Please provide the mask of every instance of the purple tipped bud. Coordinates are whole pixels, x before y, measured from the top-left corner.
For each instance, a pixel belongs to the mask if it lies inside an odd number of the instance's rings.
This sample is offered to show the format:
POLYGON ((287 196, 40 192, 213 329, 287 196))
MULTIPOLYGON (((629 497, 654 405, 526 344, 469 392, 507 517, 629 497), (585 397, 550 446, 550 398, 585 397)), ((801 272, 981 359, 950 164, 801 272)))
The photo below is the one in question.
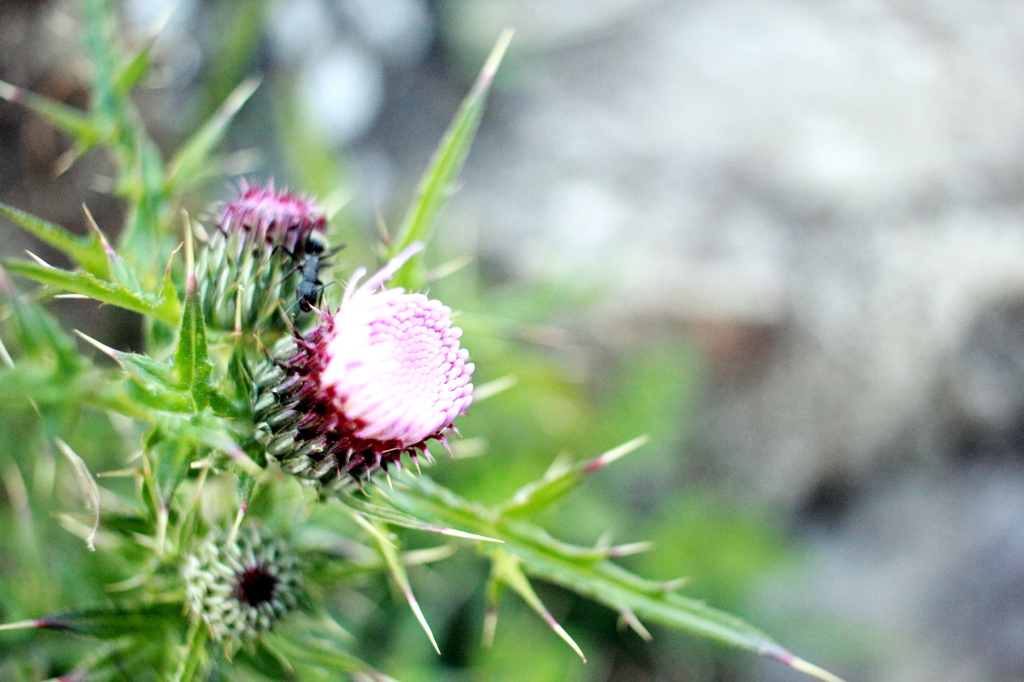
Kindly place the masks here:
POLYGON ((236 330, 236 322, 243 332, 264 328, 283 330, 286 326, 284 313, 294 301, 296 289, 301 279, 298 265, 309 247, 321 253, 325 247, 326 219, 321 209, 310 199, 276 191, 271 182, 266 188, 243 183, 236 198, 222 207, 213 232, 197 263, 196 272, 207 325, 226 331, 236 330))

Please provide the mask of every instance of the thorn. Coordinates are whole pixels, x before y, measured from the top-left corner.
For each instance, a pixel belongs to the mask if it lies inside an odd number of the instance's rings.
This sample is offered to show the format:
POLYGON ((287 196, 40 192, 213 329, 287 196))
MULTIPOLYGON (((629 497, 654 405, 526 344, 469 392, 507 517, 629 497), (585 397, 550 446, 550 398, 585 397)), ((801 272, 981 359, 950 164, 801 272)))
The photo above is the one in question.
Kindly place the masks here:
POLYGON ((665 592, 674 592, 686 586, 692 580, 688 576, 663 582, 659 586, 660 591, 665 592))
POLYGON ((53 165, 51 179, 57 179, 70 169, 73 164, 79 157, 82 149, 76 144, 59 156, 55 161, 53 165))
POLYGON ((39 628, 45 627, 44 621, 40 620, 22 620, 24 621, 11 622, 13 623, 0 624, 0 631, 20 629, 39 628))
POLYGON ((776 645, 771 645, 762 647, 760 654, 774 658, 796 670, 803 673, 814 677, 825 682, 844 682, 842 679, 826 670, 809 662, 797 657, 784 649, 776 645))
POLYGON ((467 539, 489 542, 504 543, 503 540, 498 539, 440 526, 436 526, 432 529, 439 534, 467 539))
POLYGON ((186 282, 186 289, 189 295, 194 293, 196 289, 196 283, 192 233, 190 220, 187 211, 182 208, 181 215, 184 227, 185 239, 186 282))
POLYGON ((486 383, 480 386, 474 386, 473 393, 473 401, 474 403, 491 397, 514 387, 519 381, 517 375, 511 374, 503 377, 486 383))
POLYGON ((125 468, 127 469, 111 470, 97 473, 95 478, 133 478, 138 476, 141 472, 141 468, 125 468))
POLYGON ((402 587, 405 595, 416 618, 426 633, 436 653, 441 656, 439 647, 411 589, 407 585, 402 587))
POLYGON ((542 618, 558 635, 564 641, 574 650, 584 663, 586 663, 586 658, 579 646, 575 642, 571 637, 544 607, 541 614, 542 618))
POLYGON ((82 203, 82 207, 86 217, 89 228, 95 233, 101 244, 103 249, 110 261, 112 256, 116 257, 117 255, 103 234, 86 204, 82 203))
POLYGON ((26 250, 26 254, 35 261, 42 266, 50 268, 54 268, 54 266, 50 265, 37 255, 30 251, 26 250))
POLYGON ((13 103, 19 101, 23 96, 24 91, 23 90, 4 81, 0 81, 0 98, 1 98, 13 103))
POLYGON ((10 368, 14 368, 14 362, 5 345, 3 343, 1 338, 0 341, 0 359, 6 367, 10 368))
POLYGON ((607 555, 610 558, 616 558, 644 552, 652 548, 654 543, 651 541, 639 541, 641 542, 629 543, 608 548, 607 555))
POLYGON ((475 90, 482 90, 490 85, 494 77, 515 32, 510 28, 506 28, 502 32, 498 40, 487 59, 479 75, 478 80, 474 87, 475 90))
POLYGON ((629 441, 594 458, 584 466, 581 473, 584 475, 590 474, 619 459, 645 444, 649 441, 649 436, 645 434, 629 441))
POLYGON ((641 637, 645 641, 652 641, 653 637, 650 633, 637 617, 633 611, 627 607, 619 608, 622 621, 641 637))
POLYGON ((230 545, 234 543, 247 509, 245 502, 239 505, 234 522, 230 531, 226 544, 230 545))
POLYGON ((74 333, 91 345, 109 357, 117 361, 122 353, 90 337, 79 330, 75 329, 74 333))
POLYGON ((492 608, 486 613, 483 625, 483 630, 481 644, 484 648, 488 648, 492 647, 494 642, 498 618, 498 613, 497 608, 492 608))

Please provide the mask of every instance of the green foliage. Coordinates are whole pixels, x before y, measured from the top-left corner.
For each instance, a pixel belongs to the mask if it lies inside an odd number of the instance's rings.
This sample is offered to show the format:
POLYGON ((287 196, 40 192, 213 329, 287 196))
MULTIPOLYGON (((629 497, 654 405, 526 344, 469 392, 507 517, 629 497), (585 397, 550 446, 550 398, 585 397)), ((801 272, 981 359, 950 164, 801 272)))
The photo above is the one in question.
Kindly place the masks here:
MULTIPOLYGON (((390 256, 396 255, 414 242, 429 242, 440 210, 447 200, 469 151, 485 107, 486 97, 498 67, 512 38, 512 31, 506 31, 499 39, 470 92, 452 121, 420 182, 416 196, 389 251, 390 256)), ((421 288, 425 282, 422 254, 417 254, 393 278, 395 285, 411 289, 421 288)))
MULTIPOLYGON (((651 638, 641 618, 773 658, 827 680, 838 679, 789 654, 759 629, 679 592, 680 582, 645 580, 617 563, 646 544, 580 546, 558 540, 542 527, 574 493, 608 465, 645 444, 643 419, 678 406, 685 372, 664 372, 666 365, 635 368, 625 385, 642 380, 651 399, 630 410, 611 400, 606 414, 587 401, 553 361, 520 342, 546 327, 469 313, 464 317, 480 375, 507 389, 501 398, 476 404, 472 442, 495 444, 485 458, 448 464, 465 493, 459 495, 426 475, 376 476, 364 489, 326 502, 272 465, 255 437, 252 411, 253 367, 264 357, 263 338, 208 330, 195 279, 189 234, 183 269, 176 262, 176 216, 184 191, 210 178, 211 160, 233 118, 257 88, 258 80, 244 80, 166 162, 148 135, 130 95, 150 69, 150 48, 124 55, 108 1, 83 0, 85 43, 94 71, 91 109, 81 112, 3 84, 0 96, 21 102, 76 140, 73 158, 100 144, 110 152, 117 169, 116 191, 129 207, 118 245, 110 246, 97 226, 84 238, 12 207, 0 205, 0 214, 68 256, 76 270, 20 260, 5 263, 10 273, 43 286, 30 298, 0 272, 5 318, 2 334, 13 346, 0 375, 0 477, 7 503, 0 508, 0 561, 14 568, 0 573, 0 678, 33 680, 74 670, 90 679, 228 680, 233 679, 309 679, 349 674, 387 681, 388 652, 372 653, 372 607, 360 618, 337 604, 365 604, 385 582, 393 586, 436 652, 443 653, 427 618, 437 602, 424 609, 414 592, 422 568, 467 548, 480 558, 453 573, 451 589, 486 591, 485 637, 493 641, 502 592, 508 588, 582 659, 587 651, 557 620, 533 581, 537 579, 606 605, 643 639, 651 638), (182 568, 191 550, 212 529, 238 529, 244 523, 260 524, 289 539, 303 556, 308 584, 301 611, 238 649, 215 641, 205 624, 186 616, 182 568), (145 316, 150 333, 146 353, 127 353, 79 335, 117 365, 111 369, 88 359, 42 303, 54 291, 74 293, 145 316), (627 442, 587 461, 561 459, 536 481, 526 478, 553 449, 592 451, 623 440, 627 442), (86 653, 60 633, 73 633, 94 642, 86 653), (483 588, 468 583, 488 566, 490 577, 483 588), (335 618, 361 628, 360 639, 347 634, 335 618), (548 419, 546 430, 526 428, 536 419, 548 419)), ((385 247, 392 256, 417 241, 428 242, 469 151, 495 72, 511 36, 503 34, 438 147, 398 234, 385 247)), ((581 675, 578 663, 553 656, 532 671, 521 671, 519 660, 553 642, 529 628, 520 655, 480 653, 483 669, 504 670, 488 679, 570 679, 581 675)), ((422 253, 397 273, 395 284, 416 289, 426 282, 422 253)), ((478 290, 465 296, 468 308, 491 309, 478 290)), ((235 55, 245 54, 252 42, 234 35, 235 55)), ((655 445, 665 453, 669 436, 654 429, 655 445)), ((329 183, 343 175, 323 168, 316 176, 329 183)), ((430 667, 404 669, 413 680, 430 667)))

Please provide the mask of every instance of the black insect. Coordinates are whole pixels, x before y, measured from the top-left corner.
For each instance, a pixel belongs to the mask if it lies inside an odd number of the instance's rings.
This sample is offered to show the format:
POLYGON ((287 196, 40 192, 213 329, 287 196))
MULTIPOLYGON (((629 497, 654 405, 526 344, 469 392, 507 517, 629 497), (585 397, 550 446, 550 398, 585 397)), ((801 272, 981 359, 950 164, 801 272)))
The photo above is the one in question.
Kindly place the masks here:
POLYGON ((314 232, 308 235, 303 246, 302 253, 293 272, 297 270, 300 274, 301 278, 297 287, 298 305, 301 311, 308 312, 319 305, 321 296, 325 285, 319 280, 319 272, 329 258, 343 249, 345 244, 325 252, 326 243, 322 235, 314 232))

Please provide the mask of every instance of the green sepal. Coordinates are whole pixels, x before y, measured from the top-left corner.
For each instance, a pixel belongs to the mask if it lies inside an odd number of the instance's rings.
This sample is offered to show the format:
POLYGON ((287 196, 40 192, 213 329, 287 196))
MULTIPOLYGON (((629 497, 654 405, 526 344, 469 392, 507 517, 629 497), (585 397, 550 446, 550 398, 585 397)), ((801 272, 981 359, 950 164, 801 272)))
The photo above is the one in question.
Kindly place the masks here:
MULTIPOLYGON (((468 154, 483 114, 487 96, 496 72, 511 39, 511 32, 504 32, 497 42, 475 82, 445 133, 418 185, 416 198, 388 250, 388 256, 392 258, 415 241, 429 243, 438 214, 453 191, 454 184, 468 154)), ((414 290, 421 288, 425 279, 422 254, 416 254, 391 278, 394 286, 414 290)))
POLYGON ((203 317, 202 304, 196 289, 193 285, 187 296, 182 316, 178 345, 175 353, 174 370, 177 386, 190 391, 196 404, 197 411, 209 404, 209 399, 212 389, 209 379, 213 368, 208 356, 205 321, 203 317))
POLYGON ((91 233, 85 236, 77 235, 58 225, 6 204, 0 202, 0 215, 15 223, 42 241, 63 252, 84 270, 101 279, 109 279, 110 271, 107 255, 97 234, 91 233))
POLYGON ((251 367, 243 344, 237 343, 234 348, 228 366, 228 374, 233 386, 235 399, 248 402, 252 398, 254 390, 251 367))

